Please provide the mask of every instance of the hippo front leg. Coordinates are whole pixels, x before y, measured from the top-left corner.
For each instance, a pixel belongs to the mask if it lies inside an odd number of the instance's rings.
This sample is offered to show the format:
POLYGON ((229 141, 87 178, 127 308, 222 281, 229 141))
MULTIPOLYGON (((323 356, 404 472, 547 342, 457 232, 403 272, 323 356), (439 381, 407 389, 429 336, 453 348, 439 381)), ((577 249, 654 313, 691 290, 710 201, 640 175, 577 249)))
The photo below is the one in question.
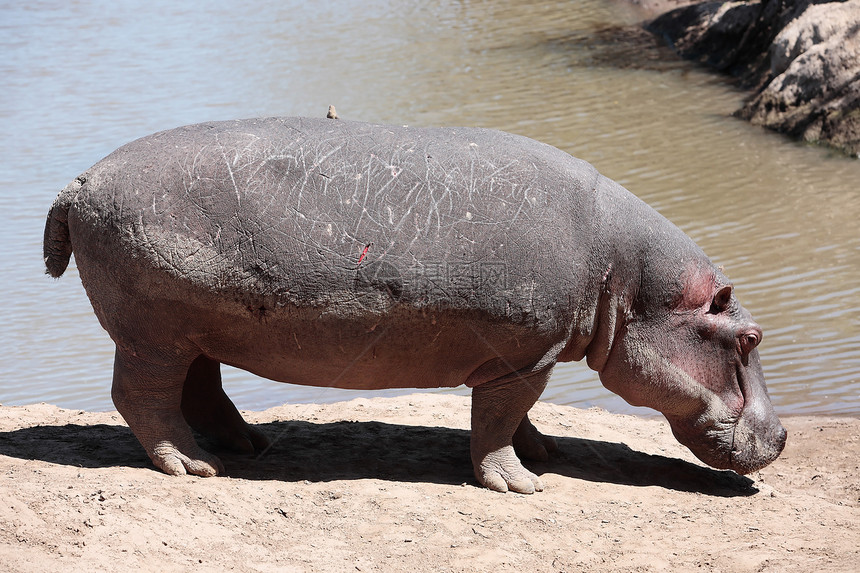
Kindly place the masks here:
POLYGON ((538 476, 524 468, 514 448, 531 457, 545 458, 548 450, 554 449, 554 441, 540 434, 528 420, 527 413, 538 399, 545 387, 552 368, 525 376, 509 376, 476 386, 472 391, 471 454, 475 475, 479 482, 491 489, 503 492, 510 490, 521 493, 533 493, 544 488, 538 476))
POLYGON ((219 459, 198 446, 184 417, 181 408, 183 388, 190 363, 179 360, 165 364, 163 360, 154 359, 146 360, 118 347, 115 356, 112 396, 115 405, 155 465, 167 474, 174 475, 193 474, 201 476, 213 476, 225 470, 219 459))

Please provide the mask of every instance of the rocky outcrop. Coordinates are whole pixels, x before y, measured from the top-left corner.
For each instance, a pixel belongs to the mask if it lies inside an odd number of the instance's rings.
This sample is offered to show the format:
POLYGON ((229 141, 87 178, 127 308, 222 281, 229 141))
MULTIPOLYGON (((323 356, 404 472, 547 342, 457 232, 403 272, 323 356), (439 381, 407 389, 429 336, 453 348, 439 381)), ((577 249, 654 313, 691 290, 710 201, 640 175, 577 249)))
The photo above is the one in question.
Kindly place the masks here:
POLYGON ((706 2, 670 11, 657 18, 648 25, 649 30, 664 37, 682 56, 699 61, 736 77, 742 86, 754 89, 754 94, 737 115, 757 124, 809 141, 821 142, 843 150, 851 155, 860 156, 860 0, 834 1, 812 0, 762 0, 734 2, 706 2))

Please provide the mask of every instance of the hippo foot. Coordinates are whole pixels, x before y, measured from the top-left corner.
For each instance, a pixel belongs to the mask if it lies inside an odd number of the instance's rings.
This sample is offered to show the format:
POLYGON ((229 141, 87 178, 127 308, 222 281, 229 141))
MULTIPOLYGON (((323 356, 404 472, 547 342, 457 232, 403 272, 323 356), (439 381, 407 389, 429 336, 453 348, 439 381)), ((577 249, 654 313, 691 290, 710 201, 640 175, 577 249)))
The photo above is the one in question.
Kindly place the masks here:
POLYGON ((242 454, 252 454, 266 450, 270 444, 269 438, 262 432, 249 425, 242 420, 241 424, 204 426, 195 424, 190 424, 194 429, 204 436, 219 443, 223 447, 242 454))
POLYGON ((516 372, 473 388, 472 399, 472 413, 471 456, 476 477, 480 483, 493 490, 503 492, 510 491, 529 494, 543 490, 543 485, 538 476, 524 468, 514 449, 520 449, 530 457, 546 457, 553 448, 554 441, 540 434, 529 421, 527 414, 545 387, 552 368, 546 368, 528 375, 516 372))
POLYGON ((516 453, 520 458, 537 461, 547 461, 550 453, 557 451, 558 447, 556 441, 551 437, 545 435, 538 431, 536 427, 531 423, 527 416, 525 416, 518 427, 512 438, 513 446, 516 453))
POLYGON ((149 457, 158 468, 170 475, 184 475, 189 474, 204 477, 210 477, 224 473, 224 466, 218 457, 203 450, 195 444, 190 448, 183 448, 187 454, 168 440, 161 440, 151 450, 147 450, 149 457))
POLYGON ((269 438, 262 432, 246 423, 231 401, 223 392, 219 392, 221 400, 211 399, 205 402, 196 404, 193 408, 187 407, 183 400, 182 413, 189 425, 200 434, 228 449, 243 454, 253 454, 267 449, 270 444, 269 438))
POLYGON ((180 404, 183 400, 183 383, 189 371, 182 363, 160 363, 152 359, 146 360, 133 353, 122 350, 118 346, 115 359, 112 397, 116 407, 154 464, 167 474, 176 475, 191 474, 206 477, 224 473, 224 466, 218 458, 199 447, 183 414, 180 404))
POLYGON ((543 490, 543 484, 538 476, 524 468, 517 456, 512 446, 506 446, 485 455, 475 470, 476 477, 480 483, 492 490, 502 492, 512 491, 525 494, 530 494, 543 490))

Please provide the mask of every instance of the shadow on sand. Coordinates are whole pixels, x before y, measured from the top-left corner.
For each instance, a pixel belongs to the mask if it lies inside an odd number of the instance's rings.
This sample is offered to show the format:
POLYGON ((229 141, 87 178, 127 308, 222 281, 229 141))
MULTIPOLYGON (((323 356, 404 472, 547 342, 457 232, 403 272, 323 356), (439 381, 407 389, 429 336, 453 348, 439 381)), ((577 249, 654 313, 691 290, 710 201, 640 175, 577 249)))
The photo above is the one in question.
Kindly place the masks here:
MULTIPOLYGON (((476 483, 472 475, 467 431, 441 427, 413 426, 373 422, 314 423, 303 421, 279 421, 256 425, 273 439, 273 446, 261 455, 249 456, 225 451, 201 438, 201 446, 221 456, 230 477, 254 480, 322 481, 374 478, 392 481, 449 484, 476 483)), ((638 452, 621 443, 563 437, 558 439, 559 449, 547 462, 525 464, 538 474, 555 473, 575 479, 635 486, 657 486, 669 489, 723 497, 746 496, 757 492, 752 480, 729 471, 718 471, 678 459, 638 452)), ((38 426, 0 433, 0 455, 86 468, 127 467, 153 467, 129 429, 125 426, 100 424, 87 426, 69 424, 61 426, 38 426)))

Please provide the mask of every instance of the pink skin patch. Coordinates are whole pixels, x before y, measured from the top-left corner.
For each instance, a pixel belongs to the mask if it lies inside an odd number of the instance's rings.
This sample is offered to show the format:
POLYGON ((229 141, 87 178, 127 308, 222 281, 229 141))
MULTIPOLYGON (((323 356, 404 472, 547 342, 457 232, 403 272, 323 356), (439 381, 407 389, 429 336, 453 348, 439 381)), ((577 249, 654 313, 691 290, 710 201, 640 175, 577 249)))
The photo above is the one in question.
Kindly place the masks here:
POLYGON ((363 251, 360 256, 357 262, 357 266, 358 264, 359 266, 364 259, 369 249, 372 245, 373 243, 371 242, 365 246, 363 251))
MULTIPOLYGON (((682 274, 680 278, 684 288, 676 301, 676 311, 688 311, 697 309, 710 304, 717 289, 717 279, 711 267, 702 267, 692 262, 682 274)), ((723 286, 732 286, 728 284, 723 286)))
POLYGON ((682 277, 684 287, 675 311, 682 314, 691 313, 689 320, 693 321, 704 343, 698 350, 699 354, 708 354, 709 358, 693 360, 689 354, 681 353, 671 358, 674 365, 699 381, 706 390, 713 392, 733 415, 739 416, 745 405, 743 370, 748 365, 748 356, 761 339, 761 329, 751 320, 745 325, 730 309, 733 287, 730 283, 724 284, 712 269, 693 267, 687 269, 682 277), (734 378, 735 384, 729 383, 734 378))

